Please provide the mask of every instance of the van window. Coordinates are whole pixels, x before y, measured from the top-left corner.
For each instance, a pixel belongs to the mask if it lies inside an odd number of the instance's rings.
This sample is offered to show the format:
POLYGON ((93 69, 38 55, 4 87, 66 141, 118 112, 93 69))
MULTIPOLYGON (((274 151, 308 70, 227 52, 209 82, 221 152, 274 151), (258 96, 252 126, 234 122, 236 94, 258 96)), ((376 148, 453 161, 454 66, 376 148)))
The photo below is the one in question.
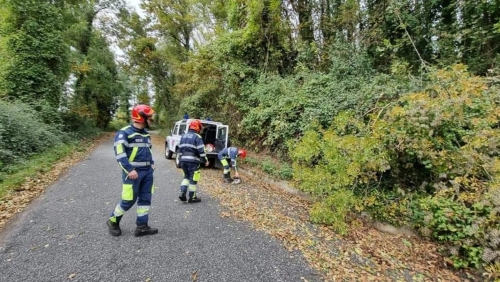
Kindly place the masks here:
POLYGON ((181 124, 179 128, 179 130, 178 134, 180 135, 184 135, 186 132, 186 124, 181 124))
POLYGON ((227 136, 227 127, 218 127, 218 129, 217 138, 221 140, 225 140, 227 136))
POLYGON ((173 130, 173 135, 177 135, 178 134, 179 124, 175 124, 175 126, 173 130))

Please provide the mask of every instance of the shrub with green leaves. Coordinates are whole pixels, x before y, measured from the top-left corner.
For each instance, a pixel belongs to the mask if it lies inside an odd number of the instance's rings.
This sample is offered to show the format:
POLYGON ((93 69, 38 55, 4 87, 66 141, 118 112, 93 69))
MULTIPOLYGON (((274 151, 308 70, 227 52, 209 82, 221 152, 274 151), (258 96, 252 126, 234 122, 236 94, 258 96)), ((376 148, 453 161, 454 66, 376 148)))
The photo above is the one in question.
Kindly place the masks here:
POLYGON ((361 116, 352 112, 341 113, 334 120, 329 130, 317 129, 306 131, 300 142, 290 145, 296 179, 301 189, 324 199, 341 190, 351 190, 363 199, 363 207, 374 212, 376 217, 397 225, 411 223, 422 233, 449 246, 449 253, 458 268, 500 262, 499 239, 500 200, 498 196, 500 179, 500 128, 500 106, 497 88, 489 88, 483 79, 472 76, 463 65, 457 65, 447 70, 437 70, 430 73, 421 91, 406 94, 397 99, 380 103, 369 114, 361 116))
POLYGON ((377 101, 384 101, 398 96, 400 92, 411 87, 407 80, 399 80, 383 74, 375 74, 370 61, 362 51, 357 51, 348 44, 338 42, 331 50, 332 64, 329 70, 325 72, 302 70, 293 75, 282 77, 278 75, 267 75, 253 83, 243 84, 241 104, 246 113, 241 123, 241 134, 244 139, 251 140, 250 145, 256 148, 266 147, 275 152, 286 154, 289 149, 286 145, 288 140, 300 138, 310 127, 313 121, 323 128, 328 128, 335 117, 343 111, 351 110, 358 115, 363 115, 370 111, 377 101))
POLYGON ((347 232, 346 218, 357 203, 357 199, 354 195, 352 191, 343 189, 341 189, 334 192, 323 200, 314 204, 310 211, 310 217, 312 222, 315 223, 330 225, 338 232, 344 236, 347 232))
POLYGON ((90 138, 99 134, 101 131, 96 125, 95 121, 90 117, 86 115, 81 115, 75 112, 66 112, 60 114, 63 121, 62 127, 64 131, 68 133, 72 138, 77 139, 81 139, 90 138))
POLYGON ((500 224, 491 221, 491 219, 498 219, 499 214, 492 212, 493 209, 491 203, 476 203, 469 207, 452 199, 437 196, 424 198, 417 203, 416 211, 413 216, 414 225, 419 228, 421 234, 437 241, 445 243, 447 253, 452 259, 456 267, 468 267, 470 266, 479 267, 482 261, 489 263, 499 258, 499 253, 498 244, 500 236, 496 236, 489 241, 488 235, 493 235, 499 230, 500 224), (491 253, 491 257, 484 256, 483 254, 487 248, 491 253))
POLYGON ((113 119, 108 126, 108 130, 115 131, 116 131, 128 125, 130 123, 125 120, 121 119, 113 119))
POLYGON ((287 180, 292 179, 293 175, 293 169, 291 165, 285 163, 284 165, 283 163, 277 171, 278 176, 280 179, 284 179, 287 180))
POLYGON ((62 131, 57 125, 48 125, 43 122, 42 114, 34 110, 28 105, 17 102, 10 103, 0 100, 0 163, 5 164, 0 167, 0 171, 5 171, 9 169, 9 165, 26 159, 33 154, 41 152, 50 147, 61 144, 67 140, 67 134, 62 131))
POLYGON ((293 170, 299 172, 294 175, 302 190, 309 192, 317 196, 329 195, 339 189, 347 189, 352 190, 362 187, 370 187, 378 182, 380 173, 389 169, 389 153, 379 140, 363 133, 365 125, 361 122, 355 119, 352 113, 344 113, 336 116, 332 130, 326 130, 319 129, 307 131, 299 143, 295 144, 290 155, 293 162, 293 170))

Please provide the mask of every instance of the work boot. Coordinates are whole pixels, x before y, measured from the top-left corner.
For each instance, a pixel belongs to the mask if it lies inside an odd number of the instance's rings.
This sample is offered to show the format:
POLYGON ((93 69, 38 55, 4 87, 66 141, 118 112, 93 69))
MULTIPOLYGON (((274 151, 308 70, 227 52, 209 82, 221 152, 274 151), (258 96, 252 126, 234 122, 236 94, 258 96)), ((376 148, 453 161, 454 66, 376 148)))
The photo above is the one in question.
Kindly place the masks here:
POLYGON ((230 177, 230 173, 225 173, 224 176, 224 182, 227 183, 232 183, 233 181, 234 180, 230 177))
POLYGON ((158 229, 156 228, 152 228, 146 224, 147 225, 138 225, 134 233, 135 237, 137 237, 147 235, 153 235, 158 233, 158 229))
POLYGON ((188 203, 196 203, 201 202, 201 198, 195 197, 191 198, 189 198, 188 203))
POLYGON ((189 192, 189 198, 188 203, 196 203, 201 202, 201 198, 199 198, 197 197, 195 192, 189 192))
POLYGON ((186 194, 186 192, 181 192, 179 195, 179 199, 184 202, 187 201, 186 194))
POLYGON ((106 223, 108 227, 109 233, 113 236, 120 236, 122 232, 121 231, 121 227, 120 229, 119 223, 112 222, 109 218, 106 223))

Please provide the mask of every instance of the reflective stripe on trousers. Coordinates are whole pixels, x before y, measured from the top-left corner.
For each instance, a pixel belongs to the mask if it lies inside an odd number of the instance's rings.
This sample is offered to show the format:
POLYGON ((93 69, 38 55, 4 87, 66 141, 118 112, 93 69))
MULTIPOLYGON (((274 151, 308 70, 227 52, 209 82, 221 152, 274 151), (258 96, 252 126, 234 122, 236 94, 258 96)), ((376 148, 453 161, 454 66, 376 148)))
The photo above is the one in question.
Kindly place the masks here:
POLYGON ((151 167, 146 170, 137 170, 138 178, 134 180, 128 179, 128 173, 122 172, 122 179, 123 183, 122 190, 122 199, 111 215, 111 217, 120 217, 127 211, 137 202, 137 216, 136 223, 139 225, 147 224, 149 219, 149 213, 154 184, 153 181, 153 170, 151 167))

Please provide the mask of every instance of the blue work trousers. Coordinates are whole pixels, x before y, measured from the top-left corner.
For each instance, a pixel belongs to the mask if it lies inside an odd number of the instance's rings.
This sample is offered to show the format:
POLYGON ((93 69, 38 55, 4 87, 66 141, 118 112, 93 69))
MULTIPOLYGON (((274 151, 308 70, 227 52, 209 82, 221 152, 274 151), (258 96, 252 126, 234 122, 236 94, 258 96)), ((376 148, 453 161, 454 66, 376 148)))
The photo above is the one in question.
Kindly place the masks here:
POLYGON ((200 171, 200 164, 195 162, 185 162, 185 161, 181 163, 181 168, 183 169, 184 175, 183 182, 182 180, 181 187, 181 192, 185 192, 188 190, 191 192, 196 192, 197 190, 197 183, 200 179, 201 172, 200 171))
POLYGON ((127 211, 137 202, 137 214, 136 225, 147 225, 149 218, 149 212, 151 204, 152 195, 154 191, 153 175, 154 169, 150 167, 145 169, 136 169, 139 178, 133 180, 128 178, 128 174, 124 172, 122 174, 123 187, 122 188, 122 198, 112 215, 119 219, 127 211))

